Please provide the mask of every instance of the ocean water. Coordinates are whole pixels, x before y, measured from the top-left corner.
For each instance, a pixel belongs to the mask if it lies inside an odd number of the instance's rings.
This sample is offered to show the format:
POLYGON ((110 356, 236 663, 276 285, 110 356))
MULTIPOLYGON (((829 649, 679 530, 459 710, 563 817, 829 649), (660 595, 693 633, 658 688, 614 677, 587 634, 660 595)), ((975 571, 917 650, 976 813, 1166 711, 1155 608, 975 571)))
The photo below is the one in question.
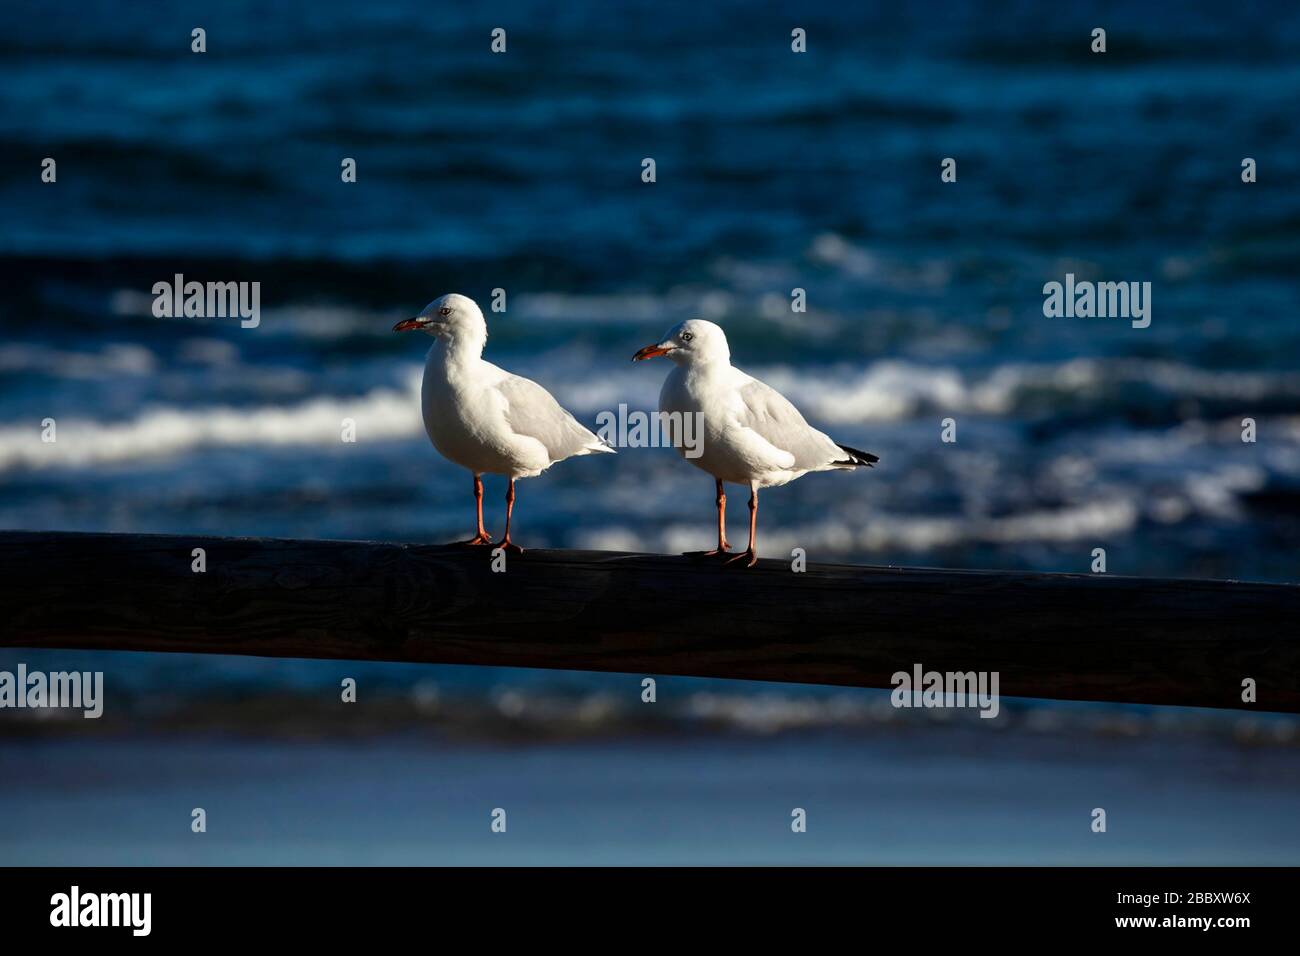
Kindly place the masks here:
POLYGON ((1294 865, 1300 832, 1294 795, 1300 763, 1295 753, 1265 755, 1128 740, 1083 748, 1049 737, 1019 743, 945 739, 928 743, 799 735, 770 741, 734 740, 571 742, 475 749, 422 746, 401 738, 366 743, 186 741, 60 741, 40 747, 0 747, 0 769, 14 781, 0 792, 0 861, 21 865, 526 865, 839 864, 866 865, 1294 865), (1108 810, 1107 833, 1091 832, 1091 810, 1099 804, 1108 810), (207 833, 190 832, 191 808, 207 810, 207 833), (792 809, 806 810, 807 832, 791 831, 792 809), (504 834, 489 827, 496 808, 506 811, 504 834), (1207 772, 1188 777, 1189 762, 1198 761, 1207 772))
MULTIPOLYGON (((422 434, 417 399, 425 340, 388 331, 439 293, 506 294, 506 311, 489 314, 489 359, 539 380, 588 425, 604 410, 653 408, 665 366, 628 363, 631 353, 688 316, 722 323, 737 364, 782 390, 836 439, 882 457, 870 473, 814 475, 764 495, 759 551, 776 557, 802 546, 811 560, 1084 571, 1100 546, 1113 573, 1295 581, 1300 575, 1300 144, 1300 8, 1286 3, 982 4, 845 9, 843 4, 497 3, 488 8, 377 0, 371 3, 6 4, 0 22, 0 527, 439 541, 468 536, 473 517, 468 475, 438 458, 422 434), (1150 328, 1117 320, 1044 318, 1042 286, 1066 275, 1153 284, 1150 328), (173 277, 261 283, 261 323, 152 317, 152 285, 173 277), (1094 26, 1108 29, 1108 53, 1088 52, 1094 26), (809 53, 790 53, 792 27, 808 30, 809 53), (189 52, 192 28, 207 30, 208 53, 189 52), (507 30, 507 54, 489 52, 492 28, 507 30), (942 158, 958 160, 958 182, 939 181, 942 158), (39 180, 45 156, 58 160, 57 184, 39 180), (342 158, 357 160, 357 183, 339 181, 342 158), (1258 161, 1258 182, 1241 183, 1242 158, 1258 161), (790 311, 793 288, 806 289, 808 312, 790 311), (356 421, 357 442, 340 442, 341 419, 356 421), (957 442, 939 441, 944 418, 957 421, 957 442), (657 182, 640 181, 644 157, 656 159, 657 182), (45 418, 57 421, 57 443, 40 441, 45 418), (1258 441, 1242 442, 1242 419, 1255 419, 1258 441)), ((525 546, 684 551, 711 543, 713 483, 665 448, 570 461, 520 485, 515 532, 525 546)), ((273 744, 309 695, 337 684, 333 665, 198 658, 68 656, 117 674, 128 751, 157 730, 147 700, 203 701, 197 733, 222 732, 239 701, 266 700, 273 744)), ((619 677, 398 667, 379 682, 393 700, 432 685, 474 729, 460 745, 476 753, 504 694, 566 708, 624 693, 619 677)), ((820 746, 857 760, 860 730, 831 691, 784 689, 776 701, 822 701, 820 746)), ((1214 791, 1195 749, 1245 746, 1196 719, 1176 772, 1214 791)), ((772 687, 701 684, 688 697, 713 694, 769 714, 772 687)), ((1092 707, 1087 721, 1140 719, 1144 741, 1170 739, 1153 711, 1092 707)), ((1060 784, 1029 744, 1014 751, 1044 794, 1060 784)), ((701 727, 671 716, 650 731, 695 741, 701 727)), ((488 527, 500 531, 503 482, 488 478, 488 527)), ((908 739, 941 750, 942 729, 923 724, 908 739)), ((9 726, 0 755, 32 738, 27 724, 9 726)), ((1098 743, 1120 766, 1147 756, 1098 743)), ((416 713, 383 725, 400 733, 429 719, 416 713)), ((951 767, 955 780, 986 772, 976 760, 951 767)), ((771 772, 798 775, 798 762, 777 754, 771 772)), ((1286 730, 1267 752, 1293 760, 1286 730)), ((1283 798, 1250 809, 1266 822, 1283 798)), ((41 734, 84 736, 60 723, 41 734)))

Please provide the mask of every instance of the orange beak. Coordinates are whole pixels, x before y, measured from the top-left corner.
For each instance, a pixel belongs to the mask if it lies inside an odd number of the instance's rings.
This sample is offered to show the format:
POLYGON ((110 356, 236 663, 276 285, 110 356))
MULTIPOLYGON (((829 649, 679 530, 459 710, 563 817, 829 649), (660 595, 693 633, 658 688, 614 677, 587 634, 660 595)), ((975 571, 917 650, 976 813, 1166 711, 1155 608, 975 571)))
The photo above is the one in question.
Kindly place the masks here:
POLYGON ((407 331, 420 328, 427 324, 428 320, 422 317, 416 317, 403 320, 394 325, 393 330, 396 332, 407 331))
POLYGON ((666 354, 673 349, 665 348, 660 345, 656 344, 654 345, 649 345, 641 349, 634 354, 632 361, 637 361, 644 360, 666 354))

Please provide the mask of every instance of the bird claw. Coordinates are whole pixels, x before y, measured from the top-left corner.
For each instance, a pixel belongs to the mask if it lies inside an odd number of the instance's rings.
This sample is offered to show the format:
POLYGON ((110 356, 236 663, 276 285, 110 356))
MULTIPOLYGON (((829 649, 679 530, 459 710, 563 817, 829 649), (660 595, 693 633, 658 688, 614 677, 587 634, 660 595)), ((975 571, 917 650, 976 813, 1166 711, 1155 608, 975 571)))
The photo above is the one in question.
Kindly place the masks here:
POLYGON ((724 567, 730 567, 735 566, 749 568, 753 567, 757 561, 756 553, 751 549, 747 550, 731 558, 725 562, 724 567))
POLYGON ((516 544, 508 540, 504 540, 495 544, 494 548, 500 548, 508 554, 520 554, 524 553, 524 549, 516 544))
POLYGON ((725 558, 730 556, 730 552, 727 547, 706 551, 700 551, 684 552, 683 556, 696 559, 713 558, 721 557, 725 558))
POLYGON ((491 536, 486 532, 482 532, 471 539, 455 542, 456 545, 466 547, 490 545, 492 542, 491 536))

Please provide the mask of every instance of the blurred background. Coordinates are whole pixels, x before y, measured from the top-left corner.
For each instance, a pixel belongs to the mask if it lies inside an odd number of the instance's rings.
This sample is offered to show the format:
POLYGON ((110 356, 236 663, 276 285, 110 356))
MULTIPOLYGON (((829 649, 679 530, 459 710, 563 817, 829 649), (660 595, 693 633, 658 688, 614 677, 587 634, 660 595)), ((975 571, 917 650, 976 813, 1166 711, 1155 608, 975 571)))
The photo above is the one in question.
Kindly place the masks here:
MULTIPOLYGON (((654 407, 665 366, 628 364, 631 353, 688 316, 722 323, 738 364, 785 392, 814 423, 883 459, 871 474, 814 476, 766 495, 760 551, 825 561, 1085 571, 1101 546, 1111 573, 1295 581, 1300 575, 1300 132, 1300 8, 1286 3, 836 5, 447 3, 7 3, 0 19, 0 528, 446 541, 473 531, 469 477, 430 449, 417 410, 425 339, 388 331, 440 293, 507 291, 507 312, 489 313, 489 358, 541 382, 589 426, 601 410, 654 407), (1042 285, 1065 276, 1153 283, 1152 323, 1043 317, 1042 285), (178 272, 195 281, 260 281, 262 323, 153 317, 151 287, 178 272), (958 183, 940 183, 940 159, 957 158, 958 183), (44 156, 58 160, 57 185, 39 181, 44 156), (938 441, 943 418, 958 420, 957 444, 938 441), (1109 32, 1105 55, 1089 52, 1093 27, 1109 32), (507 30, 507 54, 489 52, 492 28, 507 30), (808 313, 790 312, 792 288, 807 289, 808 313), (1259 182, 1241 183, 1242 158, 1257 159, 1259 182), (808 53, 789 51, 793 27, 807 30, 808 53), (357 421, 356 444, 338 440, 343 417, 357 421), (207 53, 189 52, 193 28, 207 30, 207 53), (357 183, 340 182, 342 158, 357 160, 357 183), (39 441, 44 418, 57 419, 57 444, 39 441), (642 158, 657 160, 657 183, 641 182, 642 158), (1242 418, 1256 419, 1258 442, 1241 442, 1242 418)), ((664 678, 651 707, 634 676, 180 656, 0 651, 0 667, 105 670, 106 716, 0 711, 0 863, 438 863, 443 862, 1300 863, 1300 725, 1288 716, 1009 700, 996 721, 892 709, 884 692, 664 678), (510 812, 509 838, 490 835, 488 812, 510 812), (209 810, 209 834, 189 834, 191 807, 209 810), (359 703, 339 704, 339 681, 359 679, 359 703), (809 810, 808 834, 789 833, 793 806, 809 810), (1087 829, 1096 806, 1112 816, 1106 836, 1087 829)), ((678 551, 711 544, 713 483, 666 448, 575 460, 520 486, 516 536, 526 546, 678 551)), ((488 478, 488 528, 501 529, 503 482, 488 478)))

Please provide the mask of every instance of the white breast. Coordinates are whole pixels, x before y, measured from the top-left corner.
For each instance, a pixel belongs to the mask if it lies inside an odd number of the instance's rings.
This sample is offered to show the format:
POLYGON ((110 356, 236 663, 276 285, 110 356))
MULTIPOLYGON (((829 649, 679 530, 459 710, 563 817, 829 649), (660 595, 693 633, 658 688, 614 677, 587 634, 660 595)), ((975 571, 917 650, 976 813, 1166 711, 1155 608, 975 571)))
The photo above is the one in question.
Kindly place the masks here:
POLYGON ((428 354, 422 387, 422 411, 426 431, 435 448, 446 458, 476 472, 502 474, 517 478, 536 476, 556 462, 575 456, 613 451, 571 416, 546 390, 533 381, 508 372, 480 358, 461 355, 452 361, 443 345, 437 342, 428 354))
POLYGON ((715 477, 728 482, 747 484, 756 480, 761 485, 780 484, 797 476, 792 470, 793 458, 789 453, 773 446, 748 427, 740 388, 752 379, 728 364, 702 367, 678 366, 670 372, 661 391, 660 404, 661 411, 700 415, 703 424, 700 456, 686 459, 715 477))
POLYGON ((446 362, 439 343, 428 354, 422 385, 422 413, 426 432, 435 448, 446 458, 475 472, 525 477, 538 474, 550 464, 549 454, 539 441, 514 434, 505 419, 505 401, 495 387, 499 370, 480 360, 456 364, 446 362))

